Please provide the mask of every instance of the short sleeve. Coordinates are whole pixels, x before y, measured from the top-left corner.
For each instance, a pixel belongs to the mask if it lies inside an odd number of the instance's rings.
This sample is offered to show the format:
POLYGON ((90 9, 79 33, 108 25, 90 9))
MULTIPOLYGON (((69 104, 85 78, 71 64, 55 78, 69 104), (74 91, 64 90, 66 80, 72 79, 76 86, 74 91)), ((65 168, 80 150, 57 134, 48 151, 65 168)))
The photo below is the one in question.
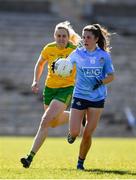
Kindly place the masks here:
POLYGON ((48 50, 46 49, 48 49, 46 45, 42 50, 41 53, 41 57, 46 60, 50 59, 47 57, 49 57, 48 54, 48 50))
POLYGON ((112 60, 110 54, 107 54, 105 58, 105 60, 104 69, 106 74, 113 74, 115 72, 114 67, 112 63, 112 60))

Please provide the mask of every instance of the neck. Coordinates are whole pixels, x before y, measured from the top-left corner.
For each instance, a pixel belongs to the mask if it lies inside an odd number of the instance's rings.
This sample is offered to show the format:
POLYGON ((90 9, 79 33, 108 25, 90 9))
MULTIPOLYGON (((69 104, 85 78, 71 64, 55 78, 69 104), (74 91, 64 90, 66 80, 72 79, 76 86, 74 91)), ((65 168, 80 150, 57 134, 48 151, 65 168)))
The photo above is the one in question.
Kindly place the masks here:
POLYGON ((95 51, 97 47, 95 45, 94 47, 86 48, 87 50, 91 52, 95 51))
POLYGON ((59 50, 60 49, 65 49, 66 47, 61 46, 57 46, 59 50))
POLYGON ((68 44, 65 46, 61 46, 57 44, 57 46, 58 48, 63 50, 63 49, 67 48, 68 44))

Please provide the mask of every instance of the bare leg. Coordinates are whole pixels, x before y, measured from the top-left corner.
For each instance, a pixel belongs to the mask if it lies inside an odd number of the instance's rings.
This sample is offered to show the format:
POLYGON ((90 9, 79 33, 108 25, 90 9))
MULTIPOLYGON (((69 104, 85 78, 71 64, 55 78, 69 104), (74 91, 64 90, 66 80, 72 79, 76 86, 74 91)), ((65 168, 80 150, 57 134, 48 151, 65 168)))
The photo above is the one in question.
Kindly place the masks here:
POLYGON ((103 109, 99 108, 89 108, 87 111, 87 123, 84 131, 82 140, 80 146, 79 156, 81 159, 85 159, 88 152, 91 146, 92 142, 92 135, 94 131, 95 130, 101 114, 103 109))
POLYGON ((66 123, 68 123, 69 119, 70 112, 69 111, 66 111, 62 112, 59 116, 55 117, 52 121, 52 126, 50 127, 56 127, 62 125, 66 123))
POLYGON ((85 110, 83 110, 71 109, 70 115, 69 126, 69 131, 72 137, 77 137, 78 136, 80 132, 81 124, 84 114, 85 110))
MULTIPOLYGON (((37 153, 37 152, 40 148, 45 140, 48 134, 48 125, 44 124, 43 121, 45 121, 44 116, 45 116, 47 115, 44 115, 48 113, 48 109, 47 112, 44 113, 43 117, 37 133, 34 139, 34 143, 33 143, 31 151, 35 152, 33 153, 37 153)), ((54 117, 49 117, 52 118, 52 120, 49 125, 49 127, 55 128, 56 127, 60 125, 62 125, 66 123, 67 122, 68 122, 69 117, 69 113, 68 111, 64 111, 61 115, 53 119, 53 118, 54 117)))
POLYGON ((83 167, 84 161, 89 150, 91 146, 92 142, 92 134, 94 131, 100 118, 100 117, 102 110, 103 109, 94 108, 90 108, 88 109, 87 110, 87 123, 84 130, 82 140, 80 146, 78 161, 77 165, 77 169, 82 170, 84 170, 84 165, 83 167))
POLYGON ((31 150, 33 153, 34 151, 35 155, 40 148, 44 142, 47 136, 48 132, 48 127, 43 127, 42 124, 41 124, 35 137, 34 140, 31 150))
POLYGON ((40 125, 37 133, 34 139, 34 141, 30 152, 27 158, 21 158, 21 160, 20 160, 23 165, 24 166, 22 167, 29 168, 30 165, 32 161, 34 156, 38 151, 44 142, 47 136, 48 131, 48 127, 55 127, 57 126, 57 122, 55 118, 60 116, 60 114, 62 114, 66 108, 66 105, 63 103, 57 100, 53 100, 50 104, 48 108, 48 106, 45 106, 45 111, 42 117, 40 125))
POLYGON ((44 113, 40 124, 39 129, 35 137, 34 142, 32 146, 31 152, 32 150, 34 153, 38 153, 37 152, 40 148, 45 140, 46 136, 47 138, 48 131, 48 127, 52 127, 57 126, 57 121, 56 123, 55 117, 59 116, 66 108, 66 105, 63 103, 59 101, 55 100, 53 100, 48 108, 47 107, 46 105, 45 108, 45 113, 44 113))

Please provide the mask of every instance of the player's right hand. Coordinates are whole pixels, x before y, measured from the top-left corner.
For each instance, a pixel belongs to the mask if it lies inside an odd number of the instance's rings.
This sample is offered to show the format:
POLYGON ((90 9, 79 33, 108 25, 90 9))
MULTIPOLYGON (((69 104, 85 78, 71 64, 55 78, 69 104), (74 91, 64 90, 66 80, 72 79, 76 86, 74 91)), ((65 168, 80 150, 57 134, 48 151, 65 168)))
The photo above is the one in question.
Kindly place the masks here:
POLYGON ((32 92, 37 93, 38 93, 39 89, 38 83, 35 81, 34 81, 31 86, 32 92))

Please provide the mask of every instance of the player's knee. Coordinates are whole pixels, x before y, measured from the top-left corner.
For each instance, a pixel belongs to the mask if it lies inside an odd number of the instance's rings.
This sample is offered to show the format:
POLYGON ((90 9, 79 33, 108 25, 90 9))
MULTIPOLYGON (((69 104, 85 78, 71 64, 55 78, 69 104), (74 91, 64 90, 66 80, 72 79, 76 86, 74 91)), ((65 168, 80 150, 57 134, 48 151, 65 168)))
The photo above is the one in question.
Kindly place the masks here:
POLYGON ((53 128, 57 127, 58 125, 58 120, 56 118, 52 119, 54 118, 50 119, 52 118, 48 118, 46 121, 47 126, 53 128))
POLYGON ((50 127, 53 128, 57 127, 57 125, 53 124, 51 124, 50 127))
POLYGON ((50 122, 49 126, 52 128, 54 128, 58 126, 57 122, 54 120, 55 121, 50 122))

